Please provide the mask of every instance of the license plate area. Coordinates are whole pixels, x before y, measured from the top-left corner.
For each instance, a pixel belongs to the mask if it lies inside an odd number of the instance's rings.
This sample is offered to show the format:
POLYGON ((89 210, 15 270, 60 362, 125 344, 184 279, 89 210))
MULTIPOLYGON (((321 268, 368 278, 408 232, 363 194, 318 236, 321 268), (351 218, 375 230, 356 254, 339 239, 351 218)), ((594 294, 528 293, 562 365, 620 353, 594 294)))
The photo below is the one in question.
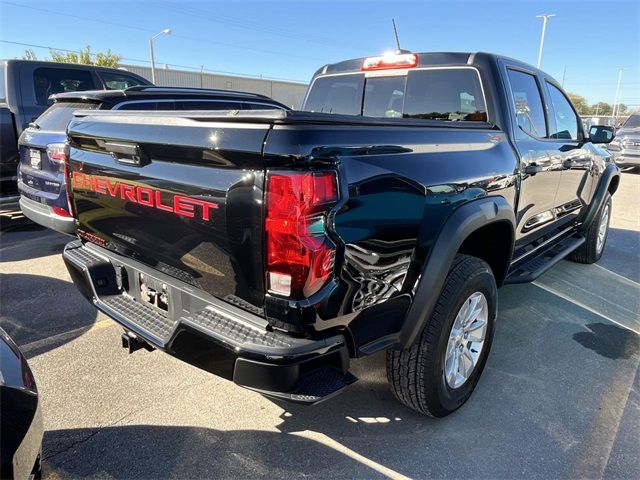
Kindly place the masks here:
POLYGON ((138 273, 139 287, 139 296, 141 302, 152 306, 166 315, 169 311, 170 301, 170 297, 167 284, 166 283, 142 273, 138 273))
POLYGON ((29 152, 30 164, 33 169, 41 170, 42 156, 42 155, 40 151, 35 149, 29 149, 29 152))

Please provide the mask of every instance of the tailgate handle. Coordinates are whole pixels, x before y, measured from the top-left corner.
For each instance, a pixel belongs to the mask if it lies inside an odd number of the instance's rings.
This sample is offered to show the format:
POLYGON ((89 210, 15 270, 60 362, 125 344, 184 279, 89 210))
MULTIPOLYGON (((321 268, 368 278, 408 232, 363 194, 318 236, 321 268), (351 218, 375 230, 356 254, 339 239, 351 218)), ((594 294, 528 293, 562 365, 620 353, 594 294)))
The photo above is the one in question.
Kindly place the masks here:
POLYGON ((104 145, 105 150, 110 153, 115 160, 120 163, 137 166, 143 166, 149 163, 148 157, 140 145, 133 143, 114 142, 106 141, 104 145))

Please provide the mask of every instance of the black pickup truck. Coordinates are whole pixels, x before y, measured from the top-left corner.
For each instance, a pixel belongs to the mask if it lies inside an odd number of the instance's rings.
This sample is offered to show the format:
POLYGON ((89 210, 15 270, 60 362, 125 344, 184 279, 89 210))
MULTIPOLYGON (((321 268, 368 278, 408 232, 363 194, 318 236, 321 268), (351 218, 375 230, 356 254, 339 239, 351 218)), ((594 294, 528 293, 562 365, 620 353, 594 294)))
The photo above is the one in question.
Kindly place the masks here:
POLYGON ((66 168, 79 239, 66 245, 64 259, 75 284, 89 301, 124 327, 123 344, 131 350, 157 348, 265 395, 312 404, 336 393, 356 379, 349 372, 349 360, 386 349, 389 384, 399 401, 425 414, 441 418, 460 407, 472 393, 486 362, 494 332, 500 285, 531 281, 564 257, 587 264, 598 261, 606 243, 612 196, 619 184, 619 170, 597 143, 605 143, 613 137, 610 127, 597 127, 586 137, 575 110, 554 78, 526 64, 488 53, 400 53, 325 65, 313 76, 302 111, 193 112, 78 112, 69 126, 70 157, 66 168))

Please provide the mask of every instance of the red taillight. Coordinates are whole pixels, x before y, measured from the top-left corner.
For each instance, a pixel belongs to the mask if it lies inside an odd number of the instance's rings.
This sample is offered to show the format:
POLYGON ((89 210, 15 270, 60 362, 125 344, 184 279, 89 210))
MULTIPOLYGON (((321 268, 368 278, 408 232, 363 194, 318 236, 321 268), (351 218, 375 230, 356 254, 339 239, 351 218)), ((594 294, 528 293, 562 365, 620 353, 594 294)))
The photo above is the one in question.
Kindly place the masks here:
POLYGON ((418 66, 418 55, 413 53, 391 53, 380 56, 364 58, 361 70, 365 71, 390 69, 411 68, 418 66))
POLYGON ((65 209, 61 207, 52 207, 54 213, 57 215, 64 217, 71 217, 71 214, 65 209))
POLYGON ((268 173, 267 182, 266 205, 267 212, 265 220, 268 288, 270 292, 293 298, 304 298, 313 295, 327 282, 333 270, 335 255, 335 246, 326 235, 325 225, 327 212, 338 199, 337 179, 334 172, 311 172, 305 173, 289 172, 283 173, 268 173))
POLYGON ((51 143, 53 144, 48 144, 46 150, 48 158, 52 161, 60 165, 65 162, 68 156, 68 148, 67 144, 63 143, 51 143))
POLYGON ((62 164, 66 186, 66 193, 68 208, 69 213, 70 211, 70 216, 75 217, 76 212, 75 211, 73 203, 73 196, 72 187, 71 176, 69 168, 69 160, 68 156, 62 164))

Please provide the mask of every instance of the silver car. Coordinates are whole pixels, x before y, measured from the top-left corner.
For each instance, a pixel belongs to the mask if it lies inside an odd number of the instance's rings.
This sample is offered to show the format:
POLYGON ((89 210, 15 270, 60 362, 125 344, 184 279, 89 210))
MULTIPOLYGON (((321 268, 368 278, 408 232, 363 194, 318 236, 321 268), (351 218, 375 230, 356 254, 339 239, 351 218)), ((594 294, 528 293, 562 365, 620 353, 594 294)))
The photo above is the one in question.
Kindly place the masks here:
POLYGON ((622 169, 631 168, 640 169, 640 114, 632 114, 617 131, 615 137, 612 142, 606 147, 612 155, 615 162, 622 169))

